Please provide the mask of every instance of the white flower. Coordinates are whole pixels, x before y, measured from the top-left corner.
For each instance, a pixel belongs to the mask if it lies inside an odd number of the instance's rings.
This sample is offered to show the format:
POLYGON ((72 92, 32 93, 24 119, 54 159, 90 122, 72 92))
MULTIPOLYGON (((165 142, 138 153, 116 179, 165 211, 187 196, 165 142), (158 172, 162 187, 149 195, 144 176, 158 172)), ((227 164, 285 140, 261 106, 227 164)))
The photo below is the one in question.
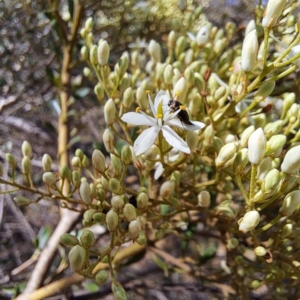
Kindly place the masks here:
POLYGON ((189 32, 187 33, 189 37, 192 41, 196 41, 196 42, 198 46, 202 46, 206 44, 208 42, 209 36, 209 31, 210 31, 208 27, 207 26, 203 26, 198 32, 196 36, 193 34, 189 32))
POLYGON ((176 115, 181 111, 179 110, 173 113, 170 112, 167 105, 170 98, 167 92, 161 90, 156 96, 154 103, 154 105, 149 94, 148 95, 149 102, 154 118, 141 111, 125 113, 122 117, 122 121, 135 125, 141 126, 143 125, 150 126, 150 128, 144 130, 134 142, 134 152, 136 156, 140 155, 148 150, 154 143, 160 131, 161 130, 164 137, 169 144, 174 148, 189 154, 190 150, 186 142, 169 126, 173 126, 188 130, 196 130, 204 127, 205 123, 193 121, 193 125, 182 124, 182 123, 179 119, 175 119, 176 115))
POLYGON ((247 72, 251 72, 255 66, 258 48, 258 42, 256 30, 255 29, 248 33, 248 34, 245 38, 243 43, 242 52, 242 67, 243 71, 247 72))

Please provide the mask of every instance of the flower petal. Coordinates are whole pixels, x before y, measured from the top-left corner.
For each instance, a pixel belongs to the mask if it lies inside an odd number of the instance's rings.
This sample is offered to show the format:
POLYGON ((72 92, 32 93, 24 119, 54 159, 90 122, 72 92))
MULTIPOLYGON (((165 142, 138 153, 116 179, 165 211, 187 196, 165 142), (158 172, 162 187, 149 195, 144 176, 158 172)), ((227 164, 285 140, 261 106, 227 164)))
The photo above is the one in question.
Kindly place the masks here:
POLYGON ((153 104, 150 94, 150 92, 148 92, 147 96, 148 94, 148 99, 150 106, 152 112, 154 117, 156 117, 156 110, 153 104))
POLYGON ((161 101, 163 101, 163 109, 164 111, 169 108, 167 106, 169 99, 170 101, 170 97, 169 95, 166 91, 162 90, 160 90, 157 94, 155 98, 154 103, 155 111, 157 111, 158 106, 161 101))
POLYGON ((121 120, 127 123, 134 125, 145 125, 152 126, 156 125, 156 123, 155 119, 145 114, 138 113, 134 112, 127 112, 129 113, 125 113, 121 118, 121 120))
POLYGON ((193 41, 196 41, 196 37, 193 33, 189 32, 187 32, 188 37, 193 41))
POLYGON ((191 121, 190 122, 194 124, 192 125, 184 124, 185 129, 188 130, 192 131, 200 129, 206 126, 205 125, 203 122, 195 121, 191 121))
POLYGON ((136 156, 143 154, 145 152, 153 145, 160 130, 160 127, 156 126, 153 126, 143 131, 134 142, 134 151, 136 156))
POLYGON ((167 142, 176 149, 189 154, 190 153, 190 149, 183 139, 179 136, 178 136, 176 132, 168 126, 167 125, 163 125, 161 129, 162 129, 163 135, 167 142))
POLYGON ((159 162, 155 164, 156 169, 154 173, 154 179, 157 180, 160 178, 164 171, 163 165, 159 162))

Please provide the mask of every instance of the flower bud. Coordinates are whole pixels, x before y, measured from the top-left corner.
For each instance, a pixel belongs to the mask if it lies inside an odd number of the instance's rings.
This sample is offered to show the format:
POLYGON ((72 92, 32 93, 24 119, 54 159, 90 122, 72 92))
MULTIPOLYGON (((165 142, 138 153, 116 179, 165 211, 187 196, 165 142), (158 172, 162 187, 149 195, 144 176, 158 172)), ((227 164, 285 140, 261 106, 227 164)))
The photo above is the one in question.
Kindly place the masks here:
POLYGON ((136 220, 136 211, 135 207, 131 204, 128 203, 124 206, 123 213, 126 219, 130 222, 134 220, 136 220))
POLYGON ((172 181, 165 181, 161 186, 160 191, 160 195, 164 198, 169 199, 172 195, 175 188, 175 183, 172 181))
POLYGON ((73 157, 72 157, 71 161, 71 165, 75 168, 80 168, 81 166, 81 161, 79 157, 75 156, 73 157))
POLYGON ((295 190, 290 193, 284 198, 283 203, 279 211, 280 214, 286 216, 291 215, 298 207, 300 203, 300 190, 295 190))
POLYGON ((98 283, 96 284, 103 285, 107 282, 108 278, 108 272, 105 270, 101 270, 97 272, 95 276, 95 281, 98 283))
POLYGON ((149 44, 148 49, 150 55, 153 61, 157 63, 161 61, 161 49, 160 44, 153 40, 151 40, 149 44))
POLYGON ((224 167, 226 163, 232 159, 236 153, 236 145, 234 141, 223 146, 220 151, 215 161, 216 167, 221 168, 219 167, 224 167))
POLYGON ((24 175, 27 175, 31 173, 32 169, 32 165, 29 157, 28 156, 24 156, 22 160, 22 171, 24 175))
POLYGON ((191 152, 193 152, 196 148, 198 144, 198 138, 197 134, 193 131, 189 131, 186 138, 186 141, 189 147, 191 152))
POLYGON ((98 47, 97 52, 98 62, 100 66, 105 66, 108 62, 110 51, 109 46, 107 42, 108 41, 102 41, 98 47))
POLYGON ((169 49, 170 48, 173 49, 175 45, 176 41, 176 34, 174 30, 173 30, 169 32, 167 44, 169 49))
POLYGON ((180 102, 184 103, 187 94, 188 88, 188 86, 185 78, 183 77, 181 77, 176 83, 174 87, 174 91, 173 92, 176 96, 176 94, 180 94, 179 95, 177 100, 180 102))
POLYGON ((145 90, 141 87, 138 87, 136 91, 136 97, 138 104, 143 111, 145 111, 147 108, 149 103, 147 97, 145 90))
POLYGON ((22 144, 22 148, 21 146, 23 156, 25 156, 29 157, 30 160, 32 157, 32 148, 29 142, 28 141, 24 141, 22 144))
POLYGON ((241 53, 242 58, 241 65, 244 72, 251 72, 255 66, 258 48, 258 42, 256 30, 252 30, 245 38, 243 43, 242 50, 242 55, 241 53))
POLYGON ((51 169, 52 161, 51 157, 47 154, 44 154, 42 160, 42 165, 43 169, 45 172, 49 172, 51 169))
POLYGON ((104 173, 106 169, 105 160, 105 158, 101 151, 97 149, 96 148, 93 152, 92 156, 92 160, 93 166, 99 173, 104 173))
POLYGON ((43 180, 48 186, 52 186, 57 180, 53 173, 51 172, 45 172, 43 175, 43 180))
POLYGON ((211 202, 211 197, 209 192, 207 191, 201 191, 198 195, 198 205, 201 207, 209 207, 211 202))
POLYGON ((173 69, 172 65, 168 64, 164 70, 164 81, 166 85, 171 85, 172 83, 174 74, 173 73, 173 69))
POLYGON ((270 195, 274 194, 279 183, 281 178, 280 177, 280 172, 276 169, 272 169, 267 173, 263 182, 261 188, 264 193, 268 193, 270 195))
POLYGON ((94 91, 95 95, 96 93, 97 99, 101 102, 103 102, 104 98, 104 90, 101 83, 99 83, 95 86, 94 91))
POLYGON ((176 170, 177 171, 172 172, 170 179, 170 180, 174 182, 176 187, 179 187, 181 178, 181 174, 180 171, 176 170))
POLYGON ((282 227, 281 239, 284 239, 288 237, 293 231, 293 224, 289 223, 290 224, 285 224, 283 228, 282 227))
POLYGON ((68 256, 69 258, 69 262, 71 266, 72 269, 76 271, 80 271, 82 268, 84 264, 85 260, 85 250, 82 246, 78 245, 75 245, 70 251, 68 256))
POLYGON ((259 164, 262 160, 265 154, 266 150, 266 143, 267 143, 265 135, 262 129, 263 128, 259 128, 253 132, 249 138, 248 143, 248 155, 249 161, 253 164, 259 164))
POLYGON ((80 194, 81 198, 85 203, 89 205, 91 202, 91 191, 90 186, 86 180, 81 180, 80 189, 80 194))
POLYGON ((122 169, 122 165, 121 161, 116 155, 112 154, 110 155, 111 159, 111 163, 113 171, 113 173, 115 177, 119 177, 121 175, 122 169))
POLYGON ((138 194, 137 199, 137 207, 141 209, 145 208, 147 206, 149 198, 147 194, 143 192, 142 192, 138 194))
POLYGON ((17 164, 17 163, 13 155, 9 153, 6 153, 6 159, 8 163, 12 168, 16 168, 17 164))
POLYGON ((266 148, 266 155, 269 155, 277 151, 278 149, 282 149, 282 148, 286 142, 286 136, 282 134, 278 134, 271 137, 267 143, 266 148))
POLYGON ((113 196, 111 200, 111 204, 113 208, 117 211, 121 210, 124 206, 124 200, 122 196, 116 195, 117 196, 113 196))
POLYGON ((278 19, 281 15, 284 8, 287 2, 286 0, 269 0, 269 1, 265 10, 263 19, 262 20, 262 26, 266 28, 270 28, 274 27, 277 23, 278 19))
POLYGON ((207 43, 209 39, 209 35, 210 31, 208 27, 207 26, 203 26, 198 32, 196 36, 196 42, 199 47, 203 46, 207 43))
POLYGON ((88 169, 90 164, 89 165, 89 160, 87 156, 85 155, 84 154, 82 161, 82 166, 87 169, 88 169))
POLYGON ((248 211, 244 216, 239 222, 239 230, 245 233, 246 233, 254 229, 258 224, 260 220, 260 216, 258 212, 256 211, 248 211))
POLYGON ((106 215, 103 213, 98 212, 97 214, 96 212, 93 216, 93 220, 96 222, 101 223, 105 222, 106 218, 106 215))
POLYGON ((88 49, 85 45, 81 47, 80 53, 81 55, 81 59, 84 61, 88 60, 88 49))
POLYGON ((60 238, 60 242, 67 247, 74 246, 78 245, 79 242, 77 238, 75 238, 77 237, 68 233, 63 233, 65 234, 62 234, 60 238))
POLYGON ((144 232, 142 231, 140 231, 138 238, 136 240, 137 243, 142 246, 143 244, 144 246, 147 242, 147 238, 144 232))
POLYGON ((73 171, 72 174, 72 182, 75 188, 79 188, 81 183, 80 176, 80 175, 78 171, 73 171))
POLYGON ((241 174, 244 170, 249 161, 248 156, 248 149, 246 148, 244 148, 239 151, 238 152, 235 157, 233 164, 233 167, 234 169, 237 174, 241 174))
POLYGON ((295 103, 296 99, 296 97, 295 93, 286 93, 284 96, 283 104, 282 109, 281 115, 280 119, 284 119, 288 110, 289 110, 291 106, 295 103))
POLYGON ((290 149, 286 154, 284 158, 282 165, 281 163, 281 168, 282 172, 289 174, 293 174, 295 171, 299 170, 300 166, 300 145, 290 149))
POLYGON ((110 153, 114 152, 115 146, 115 144, 114 137, 110 129, 107 128, 104 132, 103 137, 103 141, 106 151, 110 153))
POLYGON ((94 234, 91 230, 84 230, 81 235, 80 238, 81 243, 84 248, 89 248, 93 245, 95 241, 94 234))
POLYGON ((95 209, 89 209, 85 211, 83 215, 84 220, 88 222, 89 222, 93 221, 93 217, 95 213, 95 209))
POLYGON ((268 172, 271 170, 272 164, 272 159, 269 157, 267 157, 263 159, 259 165, 257 171, 257 178, 260 178, 258 179, 263 180, 268 172))
POLYGON ((118 215, 117 214, 114 210, 110 210, 106 215, 106 223, 108 230, 112 232, 113 231, 115 231, 118 225, 119 221, 118 215))
POLYGON ((258 256, 265 256, 267 254, 267 250, 263 247, 261 246, 259 246, 255 248, 254 251, 257 257, 258 256))
POLYGON ((121 160, 125 165, 129 165, 132 161, 132 154, 129 146, 126 145, 122 148, 121 153, 121 160))
POLYGON ((98 64, 97 53, 97 45, 92 45, 92 47, 90 49, 90 60, 92 64, 96 66, 98 64))
POLYGON ((17 196, 13 198, 14 200, 18 205, 19 206, 28 206, 31 202, 28 198, 21 196, 17 196))
POLYGON ((134 220, 130 222, 129 225, 128 231, 129 237, 133 240, 137 239, 142 229, 141 230, 141 226, 139 222, 140 221, 134 220))
POLYGON ((109 126, 115 122, 116 107, 114 102, 113 99, 110 98, 106 103, 104 107, 104 116, 106 124, 109 126))
POLYGON ((256 30, 256 25, 254 20, 251 20, 247 25, 245 31, 245 36, 249 35, 247 34, 254 30, 256 30))
POLYGON ((125 91, 123 97, 123 106, 128 109, 133 104, 134 100, 134 96, 133 91, 131 87, 128 87, 125 91))
POLYGON ((110 178, 109 181, 109 187, 110 191, 116 194, 121 194, 122 192, 122 188, 120 183, 117 179, 113 178, 110 178))
POLYGON ((239 244, 239 240, 236 238, 230 238, 227 243, 226 248, 229 250, 233 250, 237 248, 239 244))

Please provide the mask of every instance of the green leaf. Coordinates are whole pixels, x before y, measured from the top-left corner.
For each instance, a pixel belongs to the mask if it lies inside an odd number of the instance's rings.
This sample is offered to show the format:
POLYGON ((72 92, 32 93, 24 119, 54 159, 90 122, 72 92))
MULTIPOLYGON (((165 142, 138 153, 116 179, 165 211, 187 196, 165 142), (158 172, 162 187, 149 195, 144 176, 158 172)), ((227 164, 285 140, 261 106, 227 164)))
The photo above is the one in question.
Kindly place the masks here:
POLYGON ((40 229, 38 234, 37 237, 37 246, 39 249, 43 249, 48 241, 50 237, 52 232, 52 228, 49 226, 45 226, 40 229))
POLYGON ((89 283, 85 283, 83 284, 85 289, 89 291, 90 292, 95 292, 99 291, 99 285, 93 282, 87 282, 89 283))

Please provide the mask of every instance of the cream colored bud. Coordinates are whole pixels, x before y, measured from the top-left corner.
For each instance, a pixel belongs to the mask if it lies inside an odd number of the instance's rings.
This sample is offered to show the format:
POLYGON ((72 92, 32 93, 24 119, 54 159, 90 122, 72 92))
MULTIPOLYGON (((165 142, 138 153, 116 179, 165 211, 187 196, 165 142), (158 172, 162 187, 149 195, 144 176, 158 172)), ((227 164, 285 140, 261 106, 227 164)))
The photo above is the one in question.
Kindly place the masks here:
POLYGON ((161 61, 161 49, 160 44, 153 40, 151 40, 149 44, 148 49, 150 55, 153 61, 157 63, 161 61))
POLYGON ((110 155, 111 159, 111 163, 113 171, 114 177, 119 177, 121 175, 122 169, 122 165, 121 161, 116 155, 112 154, 110 155))
POLYGON ((224 167, 226 163, 232 159, 235 155, 237 150, 235 141, 227 144, 222 147, 215 161, 216 167, 224 167))
POLYGON ((16 160, 12 154, 10 153, 6 153, 6 160, 8 163, 12 168, 16 168, 17 164, 16 160))
POLYGON ((276 189, 278 186, 281 178, 280 176, 280 172, 276 169, 272 169, 266 174, 265 179, 262 184, 261 188, 264 193, 267 193, 271 195, 275 193, 276 189))
POLYGON ((23 156, 25 156, 29 157, 30 160, 32 157, 32 148, 29 142, 28 141, 24 141, 22 144, 22 152, 23 156))
POLYGON ((108 41, 102 41, 98 47, 97 50, 97 54, 98 62, 100 66, 105 66, 108 62, 110 51, 109 46, 107 42, 108 41))
POLYGON ((276 25, 279 18, 280 17, 287 2, 286 0, 269 0, 269 1, 265 10, 264 15, 262 21, 262 26, 266 28, 271 28, 275 26, 276 25))
POLYGON ((141 209, 145 208, 147 206, 149 198, 147 194, 143 192, 142 192, 138 194, 137 199, 137 207, 141 209))
POLYGON ((114 210, 110 210, 106 215, 106 224, 109 231, 111 231, 111 232, 116 230, 119 222, 119 218, 117 214, 114 210))
POLYGON ((168 64, 164 70, 164 75, 163 73, 165 84, 170 85, 172 84, 173 80, 173 76, 174 76, 173 72, 173 68, 172 65, 168 64))
POLYGON ((104 132, 103 137, 103 141, 106 151, 110 153, 114 152, 115 146, 115 144, 114 137, 110 129, 107 128, 104 132))
POLYGON ((86 204, 90 204, 91 202, 91 191, 90 186, 86 180, 82 180, 80 186, 80 194, 81 198, 86 204))
POLYGON ((24 156, 26 157, 23 157, 22 162, 22 171, 24 175, 27 175, 31 173, 32 169, 32 165, 29 157, 28 156, 24 156))
POLYGON ((221 86, 215 91, 214 95, 214 99, 217 101, 219 100, 225 95, 227 90, 225 86, 221 86))
POLYGON ((296 99, 296 97, 295 93, 286 93, 284 96, 283 104, 282 109, 281 115, 281 119, 284 119, 288 110, 289 110, 291 106, 295 103, 296 99))
POLYGON ((81 161, 79 157, 75 156, 73 157, 72 157, 71 161, 71 165, 75 168, 80 168, 81 166, 81 161))
POLYGON ((76 155, 79 159, 80 157, 80 160, 82 160, 84 155, 83 151, 80 149, 76 149, 75 153, 75 157, 76 155))
POLYGON ((95 86, 94 91, 95 95, 96 94, 98 100, 101 102, 104 100, 104 90, 101 83, 99 83, 95 86))
MULTIPOLYGON (((181 55, 185 56, 184 49, 185 51, 186 45, 186 41, 185 37, 181 36, 176 40, 175 51, 175 53, 178 58, 179 56, 179 61, 182 61, 181 55)), ((179 67, 179 66, 180 65, 176 66, 179 67)))
MULTIPOLYGON (((184 58, 184 63, 187 65, 189 65, 193 63, 194 55, 194 53, 193 48, 192 50, 191 48, 187 50, 186 53, 185 57, 184 58)), ((192 71, 195 72, 195 71, 192 67, 192 65, 190 66, 192 71)), ((195 63, 197 63, 196 61, 195 63)))
POLYGON ((115 178, 110 178, 108 183, 110 191, 116 194, 121 194, 122 192, 122 188, 120 182, 115 178))
POLYGON ((76 271, 80 271, 83 267, 85 260, 85 250, 82 246, 78 245, 75 245, 70 251, 68 256, 69 258, 69 262, 72 269, 76 271))
POLYGON ((123 97, 123 106, 128 109, 133 104, 134 100, 134 96, 133 91, 131 87, 128 87, 125 91, 123 97))
POLYGON ((89 248, 93 245, 95 241, 94 234, 91 230, 84 230, 81 235, 80 238, 81 243, 84 248, 89 248))
POLYGON ((90 164, 89 161, 88 157, 85 155, 84 155, 82 160, 82 164, 83 168, 84 168, 88 169, 90 164))
POLYGON ((124 206, 123 213, 126 219, 130 222, 136 219, 137 218, 136 211, 135 207, 132 204, 128 203, 124 206))
POLYGON ((93 166, 99 173, 104 173, 106 169, 105 158, 101 151, 97 149, 96 148, 93 152, 92 156, 92 160, 93 166))
POLYGON ((42 160, 42 166, 44 171, 47 172, 51 170, 52 163, 52 159, 51 158, 48 154, 44 154, 42 160))
POLYGON ((147 160, 155 160, 157 156, 159 153, 159 149, 156 145, 152 145, 143 155, 143 157, 147 160))
POLYGON ((81 183, 80 176, 79 172, 77 171, 73 171, 72 174, 72 181, 75 188, 79 188, 81 183))
POLYGON ((293 214, 294 211, 299 207, 300 201, 300 190, 295 190, 290 193, 284 198, 283 203, 279 211, 280 214, 286 216, 293 214))
POLYGON ((93 65, 97 65, 98 64, 97 55, 97 45, 93 45, 90 49, 90 60, 93 65))
POLYGON ((178 99, 178 101, 183 103, 185 100, 187 94, 188 88, 187 82, 185 78, 183 77, 181 77, 176 83, 174 87, 174 91, 172 92, 176 95, 177 94, 179 94, 178 99))
POLYGON ((149 104, 145 90, 141 87, 139 87, 138 89, 137 87, 136 93, 136 97, 138 104, 143 111, 145 111, 147 108, 149 104))
POLYGON ((245 36, 247 36, 251 31, 256 30, 256 25, 254 20, 251 20, 247 25, 245 31, 245 36))
POLYGON ((114 101, 110 98, 106 103, 104 107, 104 116, 106 124, 109 126, 115 122, 116 108, 114 101))
POLYGON ((134 220, 130 222, 129 225, 128 231, 129 237, 133 240, 137 239, 142 229, 141 230, 141 226, 139 222, 140 221, 134 220))
POLYGON ((194 71, 189 67, 187 67, 184 72, 184 77, 186 78, 187 82, 189 85, 193 85, 195 80, 194 73, 194 71))
POLYGON ((92 17, 89 17, 85 22, 85 26, 84 26, 86 30, 91 31, 93 27, 93 21, 92 17))
POLYGON ((278 149, 280 149, 280 151, 286 142, 287 137, 286 136, 282 134, 278 134, 271 137, 267 143, 266 150, 266 155, 270 155, 271 154, 278 151, 278 149))
POLYGON ((196 42, 199 47, 202 46, 203 46, 207 43, 209 39, 209 35, 210 31, 208 27, 207 26, 203 26, 198 32, 196 36, 196 42))
POLYGON ((160 191, 160 195, 164 198, 169 199, 172 195, 175 188, 175 183, 172 181, 165 181, 161 186, 160 191))
POLYGON ((256 63, 257 54, 258 50, 258 42, 256 30, 252 30, 245 38, 243 43, 241 56, 242 56, 241 66, 244 72, 251 72, 253 69, 256 63))
POLYGON ((43 175, 43 180, 47 185, 52 186, 57 180, 55 176, 52 172, 45 172, 43 175))
POLYGON ((88 50, 86 46, 85 45, 83 46, 82 47, 80 51, 81 57, 83 61, 89 60, 88 59, 88 50))
POLYGON ((263 247, 261 246, 259 246, 255 248, 254 251, 257 257, 258 256, 265 256, 267 254, 267 250, 263 247))
POLYGON ((284 239, 288 237, 293 231, 293 224, 289 223, 290 224, 285 224, 283 228, 282 227, 281 239, 284 239))
POLYGON ((211 197, 209 192, 207 191, 201 191, 198 195, 198 205, 201 207, 209 207, 211 202, 211 197))
POLYGON ((300 145, 297 146, 292 148, 287 152, 281 165, 281 168, 282 172, 289 174, 293 174, 295 171, 299 170, 300 166, 300 145))
POLYGON ((267 143, 265 135, 262 129, 263 128, 259 128, 253 132, 249 138, 248 143, 248 155, 249 161, 253 164, 258 164, 261 162, 264 157, 266 150, 266 145, 267 143))
POLYGON ((121 160, 125 165, 129 165, 132 161, 132 154, 129 146, 126 145, 122 148, 121 153, 121 160))
POLYGON ((89 209, 85 211, 83 215, 84 220, 88 222, 89 222, 93 221, 93 217, 95 213, 95 209, 89 209))
POLYGON ((253 230, 259 223, 260 219, 260 216, 258 212, 256 211, 248 211, 244 216, 239 222, 239 230, 245 233, 246 233, 253 230))
POLYGON ((124 206, 124 200, 122 196, 116 195, 112 197, 111 202, 112 207, 117 211, 121 210, 124 206))
MULTIPOLYGON (((86 44, 88 47, 88 48, 92 47, 94 38, 94 36, 92 32, 87 32, 86 35, 86 44)), ((95 60, 96 58, 96 57, 97 53, 96 55, 97 48, 95 48, 95 60)))
POLYGON ((271 169, 272 165, 272 159, 269 157, 265 157, 261 162, 258 167, 257 174, 257 178, 260 178, 258 179, 263 180, 267 174, 271 169))
POLYGON ((167 42, 168 48, 174 49, 173 48, 175 47, 176 39, 176 34, 174 30, 170 31, 170 32, 168 36, 168 40, 167 42))

